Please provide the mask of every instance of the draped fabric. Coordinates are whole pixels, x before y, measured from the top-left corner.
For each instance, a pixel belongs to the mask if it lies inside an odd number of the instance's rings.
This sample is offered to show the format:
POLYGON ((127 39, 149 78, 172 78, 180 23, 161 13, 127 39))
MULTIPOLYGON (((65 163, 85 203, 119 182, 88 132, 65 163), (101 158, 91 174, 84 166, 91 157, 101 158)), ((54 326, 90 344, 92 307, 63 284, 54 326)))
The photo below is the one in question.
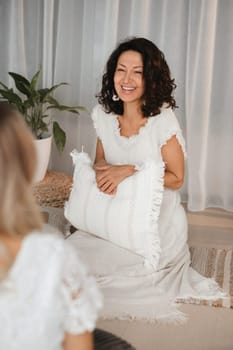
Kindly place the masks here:
POLYGON ((62 81, 68 82, 70 86, 60 87, 55 96, 66 104, 83 105, 87 108, 87 112, 82 112, 79 117, 66 113, 56 113, 55 117, 67 132, 67 146, 60 156, 54 146, 50 164, 51 169, 72 173, 73 167, 69 153, 74 148, 81 149, 82 144, 87 152, 94 157, 95 143, 95 135, 90 117, 90 113, 96 102, 95 94, 99 89, 106 59, 119 41, 129 36, 144 36, 151 40, 163 51, 177 85, 175 95, 179 108, 175 111, 183 130, 187 144, 186 182, 182 190, 182 199, 188 203, 189 210, 201 210, 207 207, 217 207, 233 211, 233 162, 230 150, 233 149, 233 100, 232 96, 233 86, 233 47, 230 43, 233 30, 233 0, 227 0, 88 0, 0 0, 0 81, 11 83, 7 71, 13 71, 31 76, 41 65, 43 69, 42 76, 42 86, 46 87, 62 81))

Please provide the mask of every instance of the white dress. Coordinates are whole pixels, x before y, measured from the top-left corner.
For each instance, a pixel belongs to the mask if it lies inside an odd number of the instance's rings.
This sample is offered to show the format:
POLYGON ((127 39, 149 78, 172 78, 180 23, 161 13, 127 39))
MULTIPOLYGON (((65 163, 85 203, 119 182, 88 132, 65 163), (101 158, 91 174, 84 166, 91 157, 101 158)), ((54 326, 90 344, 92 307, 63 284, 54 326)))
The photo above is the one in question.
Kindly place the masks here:
POLYGON ((56 233, 33 232, 25 237, 19 252, 13 265, 9 271, 6 278, 0 283, 0 350, 61 350, 65 332, 77 334, 93 330, 95 326, 97 315, 102 303, 102 298, 95 281, 87 272, 76 251, 63 237, 56 233))
MULTIPOLYGON (((181 320, 184 316, 177 308, 176 299, 194 298, 215 299, 223 296, 215 281, 203 277, 190 267, 190 256, 187 244, 187 221, 185 213, 180 201, 179 191, 164 188, 158 225, 161 249, 159 267, 157 271, 144 266, 143 259, 137 255, 87 233, 79 231, 70 237, 73 242, 82 252, 83 258, 96 276, 105 298, 104 308, 102 312, 102 318, 134 318, 150 320, 161 319, 168 321, 181 320)), ((141 127, 138 134, 130 137, 121 136, 118 119, 115 114, 106 114, 99 105, 93 109, 92 117, 97 134, 103 145, 106 161, 111 164, 132 164, 139 165, 146 160, 157 160, 162 162, 161 147, 175 134, 185 154, 185 144, 179 124, 171 108, 163 108, 160 114, 154 117, 150 117, 145 125, 141 127)))

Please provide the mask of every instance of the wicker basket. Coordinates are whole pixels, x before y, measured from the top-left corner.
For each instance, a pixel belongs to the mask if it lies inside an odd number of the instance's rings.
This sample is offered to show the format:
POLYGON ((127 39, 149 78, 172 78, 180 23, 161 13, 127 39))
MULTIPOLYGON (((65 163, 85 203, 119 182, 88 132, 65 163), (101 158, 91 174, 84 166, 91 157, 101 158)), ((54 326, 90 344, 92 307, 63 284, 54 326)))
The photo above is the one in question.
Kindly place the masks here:
POLYGON ((59 172, 54 172, 50 171, 46 173, 46 174, 43 180, 35 184, 33 188, 33 191, 37 202, 40 206, 63 207, 65 202, 69 197, 72 185, 72 176, 59 172))

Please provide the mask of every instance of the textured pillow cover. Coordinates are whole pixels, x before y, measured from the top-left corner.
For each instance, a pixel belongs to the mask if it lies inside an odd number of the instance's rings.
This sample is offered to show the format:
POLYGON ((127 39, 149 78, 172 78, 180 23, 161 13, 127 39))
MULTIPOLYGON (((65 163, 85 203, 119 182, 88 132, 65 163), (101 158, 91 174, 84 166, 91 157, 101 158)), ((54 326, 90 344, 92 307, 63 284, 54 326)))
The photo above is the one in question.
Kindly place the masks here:
POLYGON ((158 220, 163 192, 163 184, 164 166, 161 161, 159 165, 152 161, 148 161, 143 164, 135 174, 127 178, 119 184, 115 195, 109 195, 105 194, 98 189, 95 178, 95 172, 92 167, 92 163, 87 153, 80 152, 73 150, 71 154, 74 163, 73 186, 68 200, 65 204, 65 217, 72 225, 79 229, 95 235, 136 253, 144 257, 146 263, 152 265, 156 270, 159 262, 160 250, 160 242, 158 230, 158 220))

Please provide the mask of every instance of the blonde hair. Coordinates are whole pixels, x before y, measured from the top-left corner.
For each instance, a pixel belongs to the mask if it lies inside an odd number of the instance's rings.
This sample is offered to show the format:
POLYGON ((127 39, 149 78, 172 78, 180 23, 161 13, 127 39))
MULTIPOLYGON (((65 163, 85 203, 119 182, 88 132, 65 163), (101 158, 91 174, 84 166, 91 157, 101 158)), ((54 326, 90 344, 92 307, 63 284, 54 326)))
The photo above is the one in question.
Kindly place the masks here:
POLYGON ((23 117, 17 112, 6 102, 0 102, 0 196, 1 200, 0 211, 0 232, 12 235, 19 235, 23 236, 31 231, 42 228, 42 218, 39 209, 36 204, 33 194, 32 188, 34 175, 36 164, 36 152, 32 135, 25 123, 23 117))

